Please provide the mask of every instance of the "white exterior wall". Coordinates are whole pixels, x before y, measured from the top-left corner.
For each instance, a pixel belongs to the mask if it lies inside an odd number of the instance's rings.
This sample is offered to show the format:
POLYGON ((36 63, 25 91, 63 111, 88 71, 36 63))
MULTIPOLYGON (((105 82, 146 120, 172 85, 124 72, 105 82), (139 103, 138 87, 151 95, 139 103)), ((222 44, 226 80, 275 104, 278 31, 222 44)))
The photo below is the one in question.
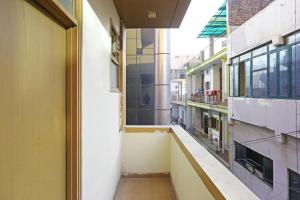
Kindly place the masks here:
MULTIPOLYGON (((282 99, 269 99, 249 98, 239 97, 241 98, 233 97, 229 97, 229 105, 228 116, 233 119, 252 124, 261 127, 265 127, 271 130, 275 131, 276 136, 282 133, 294 132, 300 129, 300 100, 282 99)), ((296 134, 291 135, 296 137, 296 134)), ((300 133, 298 137, 300 139, 300 133)))
POLYGON ((262 44, 266 43, 271 41, 274 36, 281 35, 283 36, 292 32, 300 28, 300 0, 276 0, 268 6, 238 28, 230 34, 227 41, 228 55, 229 58, 233 57, 262 44))
MULTIPOLYGON (((231 131, 232 141, 242 142, 269 137, 283 133, 293 132, 300 129, 300 101, 289 99, 269 99, 257 98, 229 97, 228 114, 228 118, 234 119, 233 124, 230 128, 231 131)), ((273 37, 279 35, 284 36, 293 32, 300 28, 300 1, 296 0, 276 0, 241 26, 236 29, 229 35, 228 44, 228 57, 231 58, 266 43, 271 42, 273 37)), ((246 170, 246 169, 234 161, 235 155, 233 145, 231 149, 231 168, 234 174, 238 176, 244 183, 262 199, 280 199, 284 200, 288 199, 288 168, 299 173, 298 160, 299 151, 296 144, 297 139, 295 137, 299 134, 295 134, 287 139, 288 143, 284 143, 279 136, 276 140, 266 141, 245 146, 273 160, 273 174, 274 184, 272 188, 246 170)))
POLYGON ((82 200, 112 200, 120 177, 121 169, 121 135, 119 132, 119 104, 120 94, 110 92, 110 53, 111 49, 110 28, 110 17, 117 27, 119 24, 119 17, 112 1, 108 0, 83 0, 83 41, 82 52, 83 56, 82 61, 82 150, 82 200))
MULTIPOLYGON (((284 200, 288 199, 288 169, 292 170, 299 173, 300 168, 296 168, 300 164, 296 162, 300 159, 300 143, 296 144, 296 138, 292 137, 287 138, 288 143, 283 143, 279 140, 267 140, 262 142, 244 145, 253 150, 273 160, 273 189, 257 177, 253 175, 246 169, 238 163, 234 161, 235 157, 235 153, 234 146, 231 146, 231 168, 233 173, 238 177, 253 191, 262 199, 267 200, 280 199, 284 200), (298 153, 296 152, 298 149, 298 153)), ((233 138, 232 145, 234 140, 241 143, 246 141, 269 137, 274 135, 273 131, 244 123, 236 121, 232 127, 231 132, 233 138)))

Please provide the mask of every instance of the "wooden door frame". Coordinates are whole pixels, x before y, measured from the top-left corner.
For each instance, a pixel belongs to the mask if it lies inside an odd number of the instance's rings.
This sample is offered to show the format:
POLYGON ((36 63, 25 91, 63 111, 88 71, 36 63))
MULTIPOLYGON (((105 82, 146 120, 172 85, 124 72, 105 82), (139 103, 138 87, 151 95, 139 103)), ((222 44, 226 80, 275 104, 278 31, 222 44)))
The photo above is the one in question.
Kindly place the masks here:
POLYGON ((81 63, 82 23, 82 0, 73 0, 73 15, 68 11, 59 0, 28 0, 26 1, 36 2, 51 16, 66 29, 67 35, 67 49, 66 84, 66 120, 67 124, 66 137, 67 137, 66 152, 67 157, 66 164, 66 181, 66 200, 81 200, 81 72, 81 63))

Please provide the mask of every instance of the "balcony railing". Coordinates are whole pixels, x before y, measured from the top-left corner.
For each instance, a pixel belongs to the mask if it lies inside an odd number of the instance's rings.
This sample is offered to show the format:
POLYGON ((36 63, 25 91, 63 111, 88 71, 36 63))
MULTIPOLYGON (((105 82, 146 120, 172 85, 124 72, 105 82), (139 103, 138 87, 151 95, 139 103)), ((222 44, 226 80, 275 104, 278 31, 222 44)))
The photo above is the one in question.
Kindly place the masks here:
POLYGON ((222 151, 221 141, 215 140, 211 135, 207 133, 202 129, 196 128, 198 127, 193 126, 192 128, 188 130, 188 134, 189 132, 198 142, 204 146, 214 155, 219 159, 227 166, 229 165, 229 152, 223 149, 222 151))
POLYGON ((211 104, 223 105, 226 106, 226 102, 222 102, 222 91, 213 90, 211 91, 208 90, 204 91, 199 91, 192 94, 189 100, 193 102, 195 102, 211 104))

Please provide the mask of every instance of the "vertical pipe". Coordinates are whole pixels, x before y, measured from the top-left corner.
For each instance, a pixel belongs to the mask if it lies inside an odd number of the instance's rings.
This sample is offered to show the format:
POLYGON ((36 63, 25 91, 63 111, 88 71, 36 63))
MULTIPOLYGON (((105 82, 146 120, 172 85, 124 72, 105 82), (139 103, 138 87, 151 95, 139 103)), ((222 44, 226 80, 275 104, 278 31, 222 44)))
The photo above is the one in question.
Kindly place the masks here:
POLYGON ((171 109, 170 86, 170 33, 168 29, 156 29, 155 34, 155 125, 169 125, 171 122, 171 109))

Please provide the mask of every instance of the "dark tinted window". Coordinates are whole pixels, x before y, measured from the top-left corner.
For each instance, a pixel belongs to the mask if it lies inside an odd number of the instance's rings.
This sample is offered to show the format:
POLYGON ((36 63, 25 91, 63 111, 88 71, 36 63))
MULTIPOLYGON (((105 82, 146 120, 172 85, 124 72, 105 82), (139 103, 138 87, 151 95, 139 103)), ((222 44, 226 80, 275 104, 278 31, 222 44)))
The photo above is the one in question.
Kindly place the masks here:
POLYGON ((299 44, 292 46, 292 74, 291 72, 292 76, 292 96, 295 97, 300 97, 300 44, 299 44))

